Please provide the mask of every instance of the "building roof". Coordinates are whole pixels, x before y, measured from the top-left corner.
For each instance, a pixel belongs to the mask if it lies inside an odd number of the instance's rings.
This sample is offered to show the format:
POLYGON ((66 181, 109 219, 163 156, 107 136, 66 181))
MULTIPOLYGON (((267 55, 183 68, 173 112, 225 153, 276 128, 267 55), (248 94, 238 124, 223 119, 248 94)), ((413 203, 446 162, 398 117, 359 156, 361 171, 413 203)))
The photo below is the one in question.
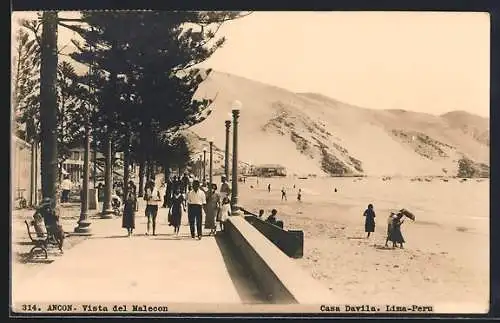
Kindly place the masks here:
POLYGON ((263 164, 259 165, 256 165, 255 168, 283 168, 281 169, 287 168, 282 165, 276 164, 263 164))

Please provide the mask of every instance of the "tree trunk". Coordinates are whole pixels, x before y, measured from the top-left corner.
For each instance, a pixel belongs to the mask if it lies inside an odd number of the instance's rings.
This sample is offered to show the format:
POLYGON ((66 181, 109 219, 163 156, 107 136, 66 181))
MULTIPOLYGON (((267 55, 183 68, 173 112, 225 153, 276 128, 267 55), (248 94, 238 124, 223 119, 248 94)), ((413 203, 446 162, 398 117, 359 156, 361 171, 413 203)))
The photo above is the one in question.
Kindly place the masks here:
POLYGON ((124 202, 128 195, 129 186, 128 188, 128 183, 130 175, 129 170, 130 172, 130 136, 126 141, 124 148, 124 169, 123 184, 124 182, 123 188, 124 186, 123 195, 123 200, 124 202))
POLYGON ((144 157, 141 156, 140 158, 141 158, 139 165, 139 185, 138 196, 141 197, 143 196, 144 192, 144 183, 145 169, 146 165, 144 157))
POLYGON ((37 148, 36 140, 33 140, 31 146, 31 161, 30 182, 30 187, 29 202, 29 206, 32 207, 36 205, 35 199, 36 189, 36 185, 35 187, 36 179, 36 167, 37 169, 36 160, 36 146, 37 148))
POLYGON ((63 165, 64 161, 60 161, 62 162, 58 163, 58 182, 61 183, 62 179, 62 175, 63 165))
POLYGON ((113 213, 111 205, 112 181, 112 144, 111 140, 112 140, 111 136, 108 132, 106 142, 105 159, 106 157, 105 170, 105 191, 103 205, 103 210, 102 214, 107 215, 113 213))
POLYGON ((43 28, 42 26, 41 45, 40 87, 40 106, 41 150, 41 167, 42 189, 42 196, 54 199, 56 199, 57 165, 57 96, 56 88, 58 59, 57 50, 57 25, 58 15, 57 11, 45 11, 42 16, 43 28))

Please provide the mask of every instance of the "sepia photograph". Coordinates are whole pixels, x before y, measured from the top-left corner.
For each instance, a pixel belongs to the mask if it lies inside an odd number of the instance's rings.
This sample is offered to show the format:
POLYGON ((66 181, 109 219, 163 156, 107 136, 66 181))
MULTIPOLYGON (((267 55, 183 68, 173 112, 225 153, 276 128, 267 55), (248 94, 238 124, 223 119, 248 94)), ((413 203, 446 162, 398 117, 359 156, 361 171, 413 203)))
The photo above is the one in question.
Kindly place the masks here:
POLYGON ((326 11, 13 11, 11 15, 11 185, 10 298, 11 314, 94 315, 166 315, 188 313, 301 313, 369 315, 379 316, 489 313, 490 297, 490 15, 480 12, 326 11))

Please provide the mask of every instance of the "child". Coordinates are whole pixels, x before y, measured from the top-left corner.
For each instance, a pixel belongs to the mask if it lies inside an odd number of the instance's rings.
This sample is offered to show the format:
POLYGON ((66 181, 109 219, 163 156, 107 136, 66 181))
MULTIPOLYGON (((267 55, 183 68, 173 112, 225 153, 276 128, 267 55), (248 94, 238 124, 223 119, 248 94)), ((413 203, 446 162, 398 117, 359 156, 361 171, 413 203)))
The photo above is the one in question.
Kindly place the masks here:
POLYGON ((217 220, 218 220, 220 225, 221 231, 224 231, 225 221, 226 221, 228 216, 231 216, 231 212, 230 201, 228 197, 227 196, 223 198, 221 207, 217 216, 217 220))

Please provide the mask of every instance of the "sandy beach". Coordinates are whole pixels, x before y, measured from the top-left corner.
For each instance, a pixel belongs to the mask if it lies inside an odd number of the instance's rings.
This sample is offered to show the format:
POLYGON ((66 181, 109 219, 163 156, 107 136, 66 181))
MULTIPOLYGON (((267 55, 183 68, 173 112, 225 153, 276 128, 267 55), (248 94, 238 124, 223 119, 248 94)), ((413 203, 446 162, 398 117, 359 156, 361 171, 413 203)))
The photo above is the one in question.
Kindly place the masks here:
POLYGON ((447 183, 436 177, 430 182, 413 182, 406 178, 383 181, 379 178, 312 178, 304 180, 289 177, 285 178, 260 178, 258 185, 256 177, 239 184, 240 204, 250 211, 264 209, 267 216, 272 208, 278 209, 278 217, 284 221, 286 229, 304 230, 304 258, 295 260, 348 304, 404 304, 433 305, 436 312, 486 312, 488 308, 489 292, 489 180, 472 180, 462 183, 452 177, 447 183), (401 228, 406 242, 403 249, 384 248, 388 213, 404 207, 416 214, 416 221, 406 220, 401 228), (365 239, 363 212, 369 203, 373 203, 376 214, 376 230, 369 239, 365 239), (281 201, 280 190, 284 185, 287 189, 288 201, 281 201), (302 188, 302 202, 297 201, 297 190, 302 188), (270 182, 271 192, 266 191, 270 182))

